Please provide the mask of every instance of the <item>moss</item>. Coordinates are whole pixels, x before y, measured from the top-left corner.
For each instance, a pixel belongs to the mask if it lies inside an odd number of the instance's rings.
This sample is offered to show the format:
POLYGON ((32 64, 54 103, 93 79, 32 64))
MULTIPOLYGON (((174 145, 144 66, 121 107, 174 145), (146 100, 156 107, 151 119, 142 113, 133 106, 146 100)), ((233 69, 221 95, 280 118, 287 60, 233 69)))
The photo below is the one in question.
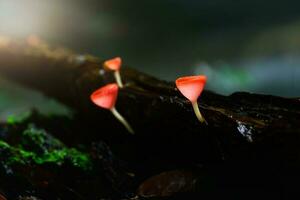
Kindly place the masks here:
MULTIPOLYGON (((7 165, 19 164, 23 165, 28 164, 34 164, 38 165, 49 164, 51 163, 60 166, 66 163, 71 163, 75 167, 80 168, 84 170, 90 170, 92 167, 92 163, 88 154, 81 152, 74 148, 70 148, 64 147, 64 145, 58 141, 62 145, 60 149, 54 149, 52 148, 42 152, 38 152, 26 150, 22 145, 15 147, 10 145, 4 141, 0 140, 0 161, 3 162, 7 165)), ((34 133, 29 134, 29 130, 25 130, 26 134, 33 136, 32 141, 36 142, 42 145, 45 140, 43 136, 37 134, 38 132, 44 135, 44 131, 38 130, 33 131, 34 133)))
POLYGON ((83 153, 73 148, 64 148, 60 150, 54 150, 48 153, 46 153, 40 156, 36 156, 34 160, 37 164, 54 163, 60 165, 68 161, 72 163, 72 165, 87 170, 91 168, 92 164, 88 155, 88 154, 83 153))
POLYGON ((10 147, 9 144, 8 144, 5 142, 1 140, 0 141, 0 149, 6 149, 10 147))
POLYGON ((21 144, 23 148, 27 150, 34 151, 38 154, 43 154, 53 150, 64 149, 65 145, 57 139, 52 136, 52 135, 48 133, 43 129, 37 129, 33 124, 29 124, 27 128, 23 131, 22 136, 21 144))
MULTIPOLYGON (((8 166, 17 165, 19 164, 24 165, 35 165, 52 164, 60 166, 66 164, 70 164, 76 168, 80 168, 84 170, 88 170, 92 168, 92 163, 90 158, 88 154, 80 151, 75 148, 70 148, 66 147, 63 143, 48 132, 44 129, 36 128, 35 124, 31 123, 27 123, 33 119, 40 118, 42 117, 36 113, 28 112, 24 113, 24 114, 16 116, 9 116, 7 119, 7 123, 10 125, 16 125, 16 124, 20 127, 27 127, 26 129, 22 128, 17 131, 15 135, 15 139, 11 140, 15 144, 10 144, 0 139, 0 162, 8 166), (18 132, 21 131, 21 134, 18 132)), ((14 131, 16 129, 11 129, 14 131)))
POLYGON ((89 156, 86 154, 84 154, 73 148, 70 149, 69 148, 67 154, 69 158, 70 158, 73 165, 75 166, 82 167, 86 169, 90 168, 92 164, 91 163, 89 156))
POLYGON ((1 140, 0 141, 0 152, 1 160, 3 163, 4 161, 6 165, 17 164, 26 164, 31 163, 35 156, 36 155, 32 152, 24 151, 24 150, 10 146, 9 144, 1 140))
POLYGON ((92 164, 89 155, 85 153, 83 153, 73 148, 64 148, 60 150, 54 150, 50 152, 44 154, 40 156, 36 156, 33 161, 38 164, 53 163, 57 164, 58 165, 62 165, 62 164, 70 161, 73 166, 81 168, 85 170, 87 170, 91 169, 92 164))

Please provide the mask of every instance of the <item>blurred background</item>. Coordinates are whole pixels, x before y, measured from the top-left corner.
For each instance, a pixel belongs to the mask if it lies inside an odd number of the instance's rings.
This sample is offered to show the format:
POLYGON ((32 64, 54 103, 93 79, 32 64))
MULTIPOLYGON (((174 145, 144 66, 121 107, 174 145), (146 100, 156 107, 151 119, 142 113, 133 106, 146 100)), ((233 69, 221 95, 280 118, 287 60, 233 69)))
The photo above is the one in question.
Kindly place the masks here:
MULTIPOLYGON (((89 53, 105 59, 121 55, 125 64, 163 79, 172 81, 179 76, 204 73, 209 77, 207 88, 216 92, 227 95, 237 91, 245 91, 289 97, 300 97, 300 2, 291 0, 280 1, 266 0, 246 0, 242 1, 220 0, 160 0, 142 1, 120 0, 0 0, 0 34, 18 38, 25 38, 29 35, 35 34, 53 45, 61 45, 80 53, 89 53)), ((0 80, 0 101, 5 102, 6 99, 11 99, 11 90, 25 91, 12 98, 20 104, 28 105, 28 99, 34 98, 38 102, 48 102, 46 108, 54 104, 38 93, 34 92, 27 95, 28 91, 5 80, 0 80)), ((0 109, 8 106, 2 103, 0 109)))

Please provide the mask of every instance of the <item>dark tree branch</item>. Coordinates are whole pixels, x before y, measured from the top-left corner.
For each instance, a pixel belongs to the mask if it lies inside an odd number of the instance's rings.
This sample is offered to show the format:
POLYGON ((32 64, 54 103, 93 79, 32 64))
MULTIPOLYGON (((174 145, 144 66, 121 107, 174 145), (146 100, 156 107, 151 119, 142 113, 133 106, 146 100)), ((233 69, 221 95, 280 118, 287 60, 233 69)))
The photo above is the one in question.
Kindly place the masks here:
MULTIPOLYGON (((276 137, 280 134, 284 137, 289 134, 300 135, 300 101, 296 99, 291 99, 267 95, 252 94, 244 92, 235 93, 229 96, 224 96, 205 90, 198 102, 202 113, 209 125, 200 124, 195 117, 190 104, 175 88, 174 83, 165 82, 139 72, 125 65, 121 71, 121 75, 126 85, 120 92, 116 107, 127 119, 136 131, 137 137, 144 135, 159 137, 175 137, 184 135, 193 138, 198 134, 200 138, 211 137, 211 132, 216 132, 218 140, 215 145, 224 148, 238 144, 247 144, 263 143, 271 137, 276 137)), ((90 93, 104 84, 114 81, 112 73, 101 71, 102 60, 91 56, 81 56, 62 48, 52 49, 42 42, 34 45, 19 42, 0 47, 0 73, 18 82, 41 91, 47 95, 58 100, 72 108, 91 126, 98 126, 98 130, 103 133, 90 133, 90 135, 105 135, 102 130, 111 130, 108 134, 112 137, 122 135, 126 135, 126 131, 108 112, 94 106, 89 99, 90 93)), ((199 142, 206 147, 206 142, 199 142)))

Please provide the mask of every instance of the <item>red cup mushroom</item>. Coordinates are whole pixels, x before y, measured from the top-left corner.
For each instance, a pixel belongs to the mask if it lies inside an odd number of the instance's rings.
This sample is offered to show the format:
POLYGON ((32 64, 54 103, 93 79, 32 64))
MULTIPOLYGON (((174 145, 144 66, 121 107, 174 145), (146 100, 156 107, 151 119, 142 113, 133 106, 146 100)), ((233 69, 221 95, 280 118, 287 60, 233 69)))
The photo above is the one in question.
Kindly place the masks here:
POLYGON ((105 61, 103 65, 104 69, 105 69, 109 70, 114 71, 114 75, 117 83, 120 88, 123 88, 123 85, 120 74, 120 70, 122 63, 122 61, 120 57, 118 57, 105 61))
POLYGON ((116 110, 115 105, 117 99, 118 93, 118 85, 114 83, 112 83, 98 89, 92 93, 90 97, 93 103, 102 108, 110 110, 115 117, 122 123, 131 134, 134 134, 134 132, 130 125, 129 124, 120 113, 116 110))
POLYGON ((193 109, 199 121, 202 123, 204 122, 207 123, 206 121, 201 114, 201 113, 198 106, 197 100, 198 98, 201 94, 204 88, 207 78, 207 77, 203 75, 199 75, 197 76, 189 76, 178 78, 176 81, 176 85, 179 91, 192 103, 193 109))

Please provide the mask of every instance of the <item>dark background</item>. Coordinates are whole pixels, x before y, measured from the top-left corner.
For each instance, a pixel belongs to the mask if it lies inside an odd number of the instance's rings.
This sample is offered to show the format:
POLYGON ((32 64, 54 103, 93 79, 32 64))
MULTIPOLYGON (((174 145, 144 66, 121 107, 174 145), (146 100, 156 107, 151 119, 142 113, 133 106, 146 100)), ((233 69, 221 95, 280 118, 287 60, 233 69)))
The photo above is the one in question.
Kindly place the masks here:
MULTIPOLYGON (((236 91, 246 91, 292 97, 300 97, 300 2, 289 0, 284 1, 258 0, 233 1, 229 0, 156 0, 133 1, 127 0, 92 0, 88 1, 70 0, 0 0, 0 34, 20 38, 33 34, 37 35, 54 45, 61 45, 75 50, 80 53, 90 53, 105 59, 120 55, 126 64, 144 72, 152 74, 160 78, 172 81, 180 76, 203 73, 208 76, 207 88, 223 94, 229 94, 236 91)), ((7 89, 16 89, 2 80, 1 88, 0 99, 9 99, 7 89)), ((18 101, 26 102, 29 98, 28 94, 18 97, 18 101)))

